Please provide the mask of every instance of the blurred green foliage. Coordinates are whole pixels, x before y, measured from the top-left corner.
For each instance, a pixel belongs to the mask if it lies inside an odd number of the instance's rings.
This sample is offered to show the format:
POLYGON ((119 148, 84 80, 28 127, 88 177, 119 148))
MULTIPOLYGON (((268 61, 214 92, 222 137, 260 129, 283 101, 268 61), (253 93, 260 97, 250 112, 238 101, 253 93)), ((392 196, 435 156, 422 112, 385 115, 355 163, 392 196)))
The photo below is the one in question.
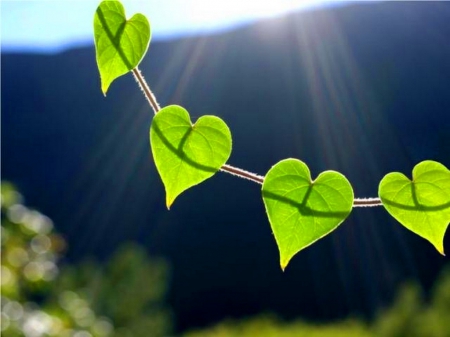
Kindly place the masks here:
POLYGON ((408 283, 401 288, 392 307, 380 314, 378 318, 373 325, 373 331, 375 336, 397 337, 407 336, 414 337, 450 337, 450 268, 446 267, 441 273, 433 288, 429 303, 425 302, 419 286, 414 283, 408 283))
POLYGON ((263 315, 258 317, 240 321, 232 321, 234 320, 225 321, 209 329, 193 331, 185 334, 186 337, 205 337, 209 336, 222 337, 248 337, 252 336, 275 337, 297 337, 301 336, 310 337, 365 337, 372 336, 367 326, 360 321, 354 320, 349 320, 337 323, 319 324, 312 324, 298 320, 290 323, 284 322, 272 315, 263 315))
POLYGON ((24 336, 29 337, 52 336, 91 337, 114 336, 166 336, 170 333, 172 324, 171 313, 164 304, 169 269, 165 261, 148 257, 144 249, 136 245, 128 244, 121 247, 105 266, 91 261, 78 265, 66 265, 59 269, 58 262, 66 246, 63 238, 54 233, 52 221, 42 214, 23 205, 23 198, 10 183, 1 183, 1 190, 1 317, 1 335, 7 337, 24 336))
POLYGON ((93 310, 112 319, 116 328, 112 336, 166 336, 171 329, 172 323, 170 310, 164 306, 164 297, 166 290, 168 274, 167 265, 163 260, 150 259, 143 248, 137 245, 129 243, 119 248, 112 258, 104 266, 90 260, 78 266, 68 266, 62 269, 61 273, 52 291, 55 303, 63 289, 82 294, 86 298, 92 299, 93 310))
POLYGON ((369 336, 376 337, 450 337, 450 267, 444 268, 434 286, 428 302, 424 300, 419 286, 415 283, 407 283, 401 287, 393 304, 390 308, 383 310, 371 324, 367 324, 360 320, 353 319, 332 323, 315 324, 298 320, 291 322, 285 322, 272 315, 264 315, 240 321, 226 320, 210 328, 192 331, 185 334, 186 337, 205 337, 209 336, 226 337, 248 337, 252 336, 271 337, 296 337, 300 336, 311 337, 365 337, 369 336))
MULTIPOLYGON (((60 267, 59 260, 66 247, 64 239, 54 233, 52 221, 42 214, 23 205, 23 198, 10 183, 1 183, 1 335, 7 337, 25 336, 29 337, 52 336, 91 337, 114 336, 135 337, 169 336, 172 330, 172 313, 164 302, 170 271, 166 262, 161 259, 149 258, 143 248, 131 243, 121 246, 108 262, 100 264, 94 261, 88 261, 78 265, 67 265, 60 267)), ((316 337, 450 337, 450 267, 443 270, 426 300, 418 284, 408 283, 401 287, 391 307, 381 311, 371 324, 354 318, 332 323, 312 323, 299 320, 286 322, 273 315, 267 314, 243 320, 226 320, 210 328, 195 330, 185 333, 186 337, 216 336, 221 337, 244 337, 248 336, 277 337, 303 336, 316 337)))

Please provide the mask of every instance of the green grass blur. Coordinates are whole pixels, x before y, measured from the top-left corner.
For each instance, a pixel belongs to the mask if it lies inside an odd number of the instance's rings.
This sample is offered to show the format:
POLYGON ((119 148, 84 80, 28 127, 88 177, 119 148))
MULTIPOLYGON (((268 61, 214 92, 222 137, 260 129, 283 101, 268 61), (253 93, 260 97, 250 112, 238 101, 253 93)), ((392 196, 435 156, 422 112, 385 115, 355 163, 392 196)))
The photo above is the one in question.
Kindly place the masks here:
POLYGON ((276 337, 296 337, 300 336, 317 337, 367 337, 372 335, 367 326, 360 321, 354 320, 348 320, 338 323, 314 324, 298 320, 293 322, 286 323, 272 315, 262 315, 257 317, 246 320, 238 321, 228 320, 208 329, 189 332, 184 335, 187 337, 204 337, 208 336, 227 337, 242 337, 253 336, 276 337))
POLYGON ((207 329, 197 330, 186 333, 185 337, 207 337, 211 336, 222 337, 248 337, 252 336, 275 337, 359 337, 450 337, 450 269, 446 267, 435 284, 429 301, 424 300, 419 286, 415 283, 409 283, 402 286, 398 293, 393 305, 389 308, 380 312, 377 318, 372 323, 366 323, 361 320, 349 319, 339 322, 317 324, 298 320, 285 322, 273 315, 264 315, 239 321, 227 320, 207 329))

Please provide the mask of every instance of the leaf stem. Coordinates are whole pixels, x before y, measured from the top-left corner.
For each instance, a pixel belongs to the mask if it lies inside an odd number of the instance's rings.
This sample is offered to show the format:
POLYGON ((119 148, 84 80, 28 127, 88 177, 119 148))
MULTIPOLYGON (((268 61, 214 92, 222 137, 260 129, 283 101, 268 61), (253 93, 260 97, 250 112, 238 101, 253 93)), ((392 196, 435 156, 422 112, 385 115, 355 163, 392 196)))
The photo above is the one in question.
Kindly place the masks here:
POLYGON ((221 169, 220 170, 227 173, 237 176, 241 178, 250 180, 254 182, 262 185, 264 180, 264 176, 261 176, 242 169, 238 168, 225 164, 221 167, 221 169))
MULTIPOLYGON (((153 110, 155 115, 161 110, 161 108, 157 101, 155 96, 148 85, 137 66, 132 71, 135 78, 150 105, 153 110)), ((220 171, 245 179, 252 181, 258 184, 262 185, 264 181, 264 176, 259 175, 227 164, 224 164, 220 169, 220 171)), ((353 207, 369 207, 382 206, 381 198, 355 198, 354 200, 353 207)))
POLYGON ((139 85, 144 94, 144 95, 149 103, 153 110, 155 115, 161 110, 161 108, 157 101, 155 96, 151 90, 150 89, 147 83, 141 73, 137 66, 136 68, 132 70, 134 77, 139 85))
POLYGON ((353 207, 369 207, 382 206, 382 203, 380 198, 376 197, 377 198, 355 198, 354 200, 353 207))

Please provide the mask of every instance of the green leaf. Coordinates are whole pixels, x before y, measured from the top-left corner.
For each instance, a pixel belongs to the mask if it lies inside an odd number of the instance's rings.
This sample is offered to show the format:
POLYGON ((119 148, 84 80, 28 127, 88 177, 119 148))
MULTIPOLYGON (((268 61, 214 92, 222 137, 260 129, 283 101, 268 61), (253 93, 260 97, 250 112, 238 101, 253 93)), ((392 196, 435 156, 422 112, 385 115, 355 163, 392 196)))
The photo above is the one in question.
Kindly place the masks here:
POLYGON ((450 222, 450 172, 445 166, 440 163, 432 161, 423 161, 415 166, 412 173, 413 179, 412 181, 401 173, 396 172, 387 174, 380 183, 379 188, 379 196, 386 210, 398 221, 404 226, 413 232, 431 242, 438 251, 444 255, 444 250, 443 243, 445 232, 450 222))
POLYGON ((105 96, 111 83, 120 76, 125 74, 136 67, 140 62, 144 56, 148 48, 151 36, 150 27, 148 20, 143 14, 135 14, 131 19, 126 20, 124 8, 119 1, 102 1, 97 9, 94 18, 94 36, 96 51, 96 57, 101 79, 101 89, 105 96))
POLYGON ((188 112, 180 106, 172 105, 161 109, 153 119, 150 130, 150 140, 154 161, 165 187, 166 193, 166 204, 168 209, 179 194, 191 187, 213 176, 229 158, 232 146, 231 133, 226 124, 219 118, 215 116, 204 116, 198 119, 196 123, 192 125, 188 112))
POLYGON ((336 229, 348 216, 352 209, 354 196, 351 184, 342 174, 334 171, 327 171, 320 174, 316 180, 312 181, 309 169, 305 163, 296 159, 287 159, 281 161, 272 167, 265 177, 262 189, 262 195, 266 210, 273 233, 280 252, 280 264, 283 271, 290 260, 295 254, 336 229))

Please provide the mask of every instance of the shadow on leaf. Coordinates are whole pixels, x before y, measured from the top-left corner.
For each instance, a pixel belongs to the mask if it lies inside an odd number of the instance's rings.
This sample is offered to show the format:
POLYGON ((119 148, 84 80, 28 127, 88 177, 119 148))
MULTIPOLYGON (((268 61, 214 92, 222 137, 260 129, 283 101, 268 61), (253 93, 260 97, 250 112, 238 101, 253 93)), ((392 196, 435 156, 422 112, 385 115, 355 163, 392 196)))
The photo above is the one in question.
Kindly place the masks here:
POLYGON ((351 211, 323 211, 315 210, 308 206, 307 205, 309 199, 314 185, 310 185, 302 201, 300 202, 287 197, 283 196, 264 190, 262 192, 263 198, 270 199, 279 201, 297 208, 301 215, 306 216, 311 216, 325 218, 338 218, 340 219, 347 216, 351 211))
POLYGON ((121 24, 115 36, 106 23, 105 17, 102 10, 99 5, 96 11, 97 14, 102 25, 102 27, 105 31, 109 39, 112 43, 117 51, 120 57, 126 66, 129 70, 133 69, 133 67, 130 62, 127 58, 122 49, 120 45, 120 41, 124 31, 126 23, 126 20, 121 24))
POLYGON ((393 206, 400 209, 414 211, 414 210, 418 210, 426 212, 439 211, 447 209, 445 208, 450 208, 450 201, 446 203, 440 205, 432 206, 427 206, 422 204, 418 201, 416 189, 414 184, 412 182, 411 185, 411 189, 412 199, 414 203, 414 205, 406 205, 390 200, 383 198, 382 199, 382 203, 388 205, 393 206))
POLYGON ((217 168, 201 164, 190 158, 183 149, 189 135, 192 131, 192 128, 189 128, 183 136, 177 149, 173 144, 172 145, 164 134, 159 127, 157 121, 156 123, 155 119, 152 125, 153 130, 166 147, 179 158, 184 162, 193 167, 202 171, 214 173, 218 171, 217 168))

